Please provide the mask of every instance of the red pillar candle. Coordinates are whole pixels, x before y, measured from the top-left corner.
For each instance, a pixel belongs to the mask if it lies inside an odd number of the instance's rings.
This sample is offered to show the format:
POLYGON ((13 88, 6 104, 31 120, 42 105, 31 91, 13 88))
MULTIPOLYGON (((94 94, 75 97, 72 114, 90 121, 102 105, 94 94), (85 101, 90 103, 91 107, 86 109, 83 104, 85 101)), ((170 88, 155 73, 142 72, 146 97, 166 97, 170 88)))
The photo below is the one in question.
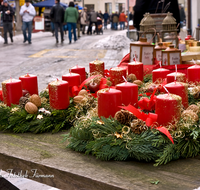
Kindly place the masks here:
POLYGON ((120 109, 121 108, 117 107, 122 105, 122 92, 118 90, 114 89, 105 89, 98 91, 98 115, 99 117, 103 116, 103 117, 107 118, 111 116, 114 117, 116 112, 120 110, 120 109))
POLYGON ((122 104, 125 104, 123 105, 128 106, 130 104, 136 107, 138 107, 138 86, 135 84, 127 82, 123 83, 116 85, 116 89, 121 91, 122 93, 122 104))
POLYGON ((81 84, 85 79, 86 81, 86 74, 85 67, 81 67, 77 65, 77 66, 71 68, 70 70, 72 73, 76 73, 80 75, 81 80, 81 84))
POLYGON ((3 82, 2 83, 3 99, 4 103, 8 106, 11 106, 11 104, 19 104, 19 100, 22 96, 22 84, 21 80, 14 79, 10 79, 8 80, 7 80, 3 82))
POLYGON ((175 81, 175 77, 176 75, 176 80, 177 82, 181 82, 185 83, 186 81, 186 75, 184 73, 176 72, 178 73, 174 72, 167 75, 167 83, 170 83, 175 81))
POLYGON ((31 75, 27 74, 25 75, 19 77, 19 78, 22 82, 22 88, 23 90, 27 90, 28 91, 30 95, 37 94, 38 94, 38 87, 37 76, 35 75, 31 75))
POLYGON ((187 69, 188 78, 188 82, 190 82, 195 83, 200 82, 200 66, 199 65, 195 65, 190 67, 187 69))
POLYGON ((105 70, 104 62, 99 60, 95 60, 95 61, 89 63, 90 73, 90 75, 100 75, 104 76, 104 68, 105 70))
POLYGON ((80 81, 80 75, 75 73, 69 73, 67 74, 62 76, 62 80, 67 81, 69 83, 69 87, 70 97, 73 97, 72 91, 72 87, 77 86, 81 85, 80 84, 81 79, 80 81))
POLYGON ((55 109, 59 110, 66 109, 69 105, 69 86, 68 82, 59 80, 56 80, 56 81, 49 83, 48 87, 49 89, 49 94, 50 106, 55 109))
POLYGON ((161 94, 163 95, 159 95, 156 97, 155 112, 158 116, 158 117, 157 121, 159 125, 161 125, 165 126, 170 124, 174 124, 176 120, 178 122, 181 116, 181 107, 182 99, 180 96, 172 94, 161 94))
POLYGON ((159 82, 163 82, 163 81, 167 76, 170 72, 168 69, 160 68, 159 69, 153 70, 152 74, 153 82, 157 82, 155 81, 159 82))
POLYGON ((112 68, 110 71, 110 77, 112 84, 112 85, 116 85, 121 83, 124 82, 123 75, 126 79, 126 75, 127 69, 122 67, 114 67, 116 68, 112 68))
POLYGON ((179 95, 182 99, 182 103, 185 109, 188 107, 188 85, 185 83, 177 82, 174 82, 170 83, 166 85, 165 86, 170 93, 172 94, 179 95))
POLYGON ((139 62, 130 62, 132 63, 128 63, 128 74, 135 74, 138 80, 144 81, 143 80, 143 63, 139 62))

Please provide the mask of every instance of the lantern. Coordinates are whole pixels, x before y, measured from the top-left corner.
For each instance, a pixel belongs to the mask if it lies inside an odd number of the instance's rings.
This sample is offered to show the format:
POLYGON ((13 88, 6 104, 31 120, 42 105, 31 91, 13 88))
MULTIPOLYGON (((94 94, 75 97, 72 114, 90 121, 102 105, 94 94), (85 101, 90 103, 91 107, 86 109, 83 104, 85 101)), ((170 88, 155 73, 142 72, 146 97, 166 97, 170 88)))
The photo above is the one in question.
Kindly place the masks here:
POLYGON ((175 48, 174 49, 174 45, 170 45, 166 50, 162 51, 162 64, 166 66, 169 65, 175 65, 182 64, 181 50, 179 50, 175 48))
POLYGON ((157 61, 162 61, 162 51, 165 50, 166 50, 166 46, 163 45, 163 43, 158 43, 158 44, 154 49, 154 59, 155 57, 157 61))
POLYGON ((130 44, 130 62, 135 61, 135 60, 141 62, 145 65, 153 65, 153 59, 154 49, 154 45, 150 44, 152 43, 147 42, 147 38, 144 38, 140 37, 139 41, 131 43, 130 44))
POLYGON ((163 43, 165 41, 171 41, 175 40, 176 42, 176 47, 178 47, 178 36, 177 32, 178 32, 176 19, 172 16, 172 13, 168 12, 167 15, 163 21, 162 25, 162 29, 161 34, 163 43), (168 36, 165 36, 165 34, 168 34, 168 36))

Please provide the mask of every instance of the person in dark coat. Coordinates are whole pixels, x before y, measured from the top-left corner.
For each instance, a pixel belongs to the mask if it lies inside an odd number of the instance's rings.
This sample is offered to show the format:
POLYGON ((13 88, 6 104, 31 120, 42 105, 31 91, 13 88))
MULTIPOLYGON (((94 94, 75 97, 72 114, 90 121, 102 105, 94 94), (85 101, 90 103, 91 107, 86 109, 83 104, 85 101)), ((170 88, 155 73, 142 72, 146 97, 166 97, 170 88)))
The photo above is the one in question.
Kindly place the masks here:
POLYGON ((60 29, 61 37, 61 42, 62 44, 64 40, 63 29, 64 18, 65 12, 64 8, 60 5, 60 0, 55 0, 55 4, 52 8, 50 14, 50 16, 54 23, 55 31, 56 43, 60 42, 58 40, 58 28, 60 29))
MULTIPOLYGON (((179 9, 178 0, 164 0, 166 1, 158 0, 136 0, 136 3, 134 9, 134 25, 137 30, 141 30, 140 29, 139 25, 142 19, 144 14, 147 12, 151 13, 155 13, 157 9, 157 13, 161 13, 162 11, 169 2, 171 2, 169 8, 164 12, 169 12, 173 13, 173 17, 175 18, 177 23, 180 23, 180 16, 179 9), (158 8, 157 7, 157 5, 159 5, 158 8), (160 2, 159 4, 157 3, 160 2), (164 6, 163 4, 164 1, 164 6)), ((180 31, 180 27, 179 25, 178 32, 179 33, 180 31)))
POLYGON ((109 15, 107 12, 108 11, 106 11, 103 16, 104 22, 104 29, 107 29, 107 23, 110 16, 109 15))
POLYGON ((180 19, 181 29, 183 27, 183 23, 184 23, 186 18, 184 9, 180 3, 179 7, 180 15, 180 19))
POLYGON ((12 24, 14 13, 14 12, 13 8, 9 5, 7 0, 4 0, 1 4, 0 9, 0 13, 2 10, 2 15, 1 19, 3 20, 4 38, 4 44, 5 44, 9 43, 7 41, 7 32, 9 32, 10 38, 12 43, 13 41, 13 31, 12 24))

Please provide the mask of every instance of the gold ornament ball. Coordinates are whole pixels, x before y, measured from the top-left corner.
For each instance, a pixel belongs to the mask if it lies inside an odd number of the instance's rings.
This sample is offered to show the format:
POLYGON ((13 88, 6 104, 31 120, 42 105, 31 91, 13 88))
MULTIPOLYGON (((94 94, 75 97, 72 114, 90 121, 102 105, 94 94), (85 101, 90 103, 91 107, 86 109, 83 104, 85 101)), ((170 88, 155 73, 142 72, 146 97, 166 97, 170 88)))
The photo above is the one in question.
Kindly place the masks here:
POLYGON ((198 111, 200 111, 198 106, 194 104, 190 105, 186 110, 191 110, 197 114, 200 112, 198 111))
POLYGON ((38 95, 34 94, 30 97, 30 102, 31 102, 37 106, 37 107, 41 107, 41 99, 38 95))
POLYGON ((27 104, 26 102, 25 109, 29 114, 37 114, 38 110, 37 106, 34 104, 30 102, 28 102, 27 104))
POLYGON ((199 118, 197 114, 191 110, 187 110, 183 111, 183 112, 181 116, 185 122, 186 121, 191 120, 191 121, 196 122, 200 119, 199 118))

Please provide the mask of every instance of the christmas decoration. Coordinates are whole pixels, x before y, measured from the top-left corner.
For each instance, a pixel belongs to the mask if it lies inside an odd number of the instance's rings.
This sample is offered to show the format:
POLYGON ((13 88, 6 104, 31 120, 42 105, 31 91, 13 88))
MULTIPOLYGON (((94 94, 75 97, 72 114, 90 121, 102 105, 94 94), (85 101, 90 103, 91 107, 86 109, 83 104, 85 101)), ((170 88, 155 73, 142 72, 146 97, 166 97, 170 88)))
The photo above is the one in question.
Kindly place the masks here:
POLYGON ((186 110, 192 110, 194 113, 199 114, 200 110, 199 106, 198 106, 194 104, 190 105, 186 110))
POLYGON ((130 125, 130 124, 134 118, 135 120, 136 118, 133 114, 128 111, 124 110, 121 110, 117 112, 116 113, 114 117, 114 118, 122 124, 126 125, 130 125))
POLYGON ((84 89, 82 89, 78 94, 78 96, 84 96, 88 95, 88 92, 84 89))
POLYGON ((85 97, 80 95, 77 95, 79 96, 75 96, 73 99, 73 102, 76 104, 78 104, 84 101, 85 97))
POLYGON ((25 97, 21 97, 19 101, 19 106, 22 108, 24 108, 26 103, 29 102, 29 99, 25 97))
POLYGON ((141 87, 143 84, 143 82, 139 80, 135 80, 133 83, 137 85, 139 86, 137 87, 141 87))
POLYGON ((94 93, 98 91, 99 90, 99 86, 95 81, 94 83, 94 79, 93 82, 91 82, 88 86, 88 87, 90 91, 90 92, 94 93))
POLYGON ((29 114, 37 114, 38 110, 37 106, 34 104, 30 102, 28 102, 27 104, 26 102, 25 109, 29 114))
POLYGON ((136 119, 132 121, 130 125, 131 127, 131 131, 136 134, 140 134, 145 131, 149 129, 148 128, 146 125, 145 121, 138 119, 136 119))
POLYGON ((41 99, 37 94, 33 94, 30 98, 30 102, 31 102, 37 106, 37 107, 41 107, 41 99))
POLYGON ((198 115, 196 114, 198 113, 196 113, 191 110, 187 110, 183 111, 183 112, 181 116, 183 119, 183 120, 187 121, 190 120, 192 122, 197 122, 199 119, 198 115))
POLYGON ((129 74, 126 79, 128 81, 126 82, 130 82, 133 83, 136 79, 137 81, 137 78, 135 74, 129 74))

